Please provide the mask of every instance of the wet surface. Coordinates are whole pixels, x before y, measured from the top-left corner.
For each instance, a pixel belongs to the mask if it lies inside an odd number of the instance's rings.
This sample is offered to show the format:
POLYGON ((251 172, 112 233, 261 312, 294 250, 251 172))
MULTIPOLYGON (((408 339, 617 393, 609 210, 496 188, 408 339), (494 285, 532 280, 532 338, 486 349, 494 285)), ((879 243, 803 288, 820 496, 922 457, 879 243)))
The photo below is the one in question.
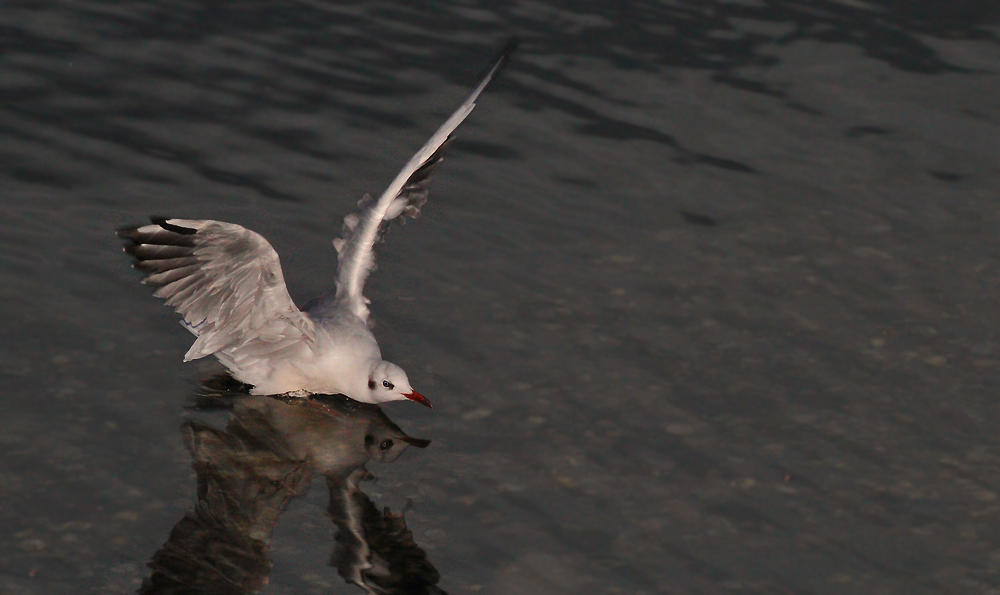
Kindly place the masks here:
MULTIPOLYGON (((512 32, 523 38, 518 56, 462 129, 434 182, 422 219, 390 233, 368 291, 384 355, 404 367, 435 410, 397 402, 382 409, 405 433, 434 441, 388 465, 368 464, 378 481, 359 484, 373 505, 399 513, 449 593, 1000 593, 1000 487, 998 293, 1000 289, 1000 106, 997 102, 1000 12, 992 4, 861 1, 592 4, 524 2, 517 5, 221 2, 7 3, 0 19, 0 293, 4 306, 0 454, 0 594, 135 592, 153 571, 146 566, 196 499, 198 483, 182 427, 196 416, 183 405, 210 365, 180 363, 191 338, 137 280, 111 231, 153 213, 234 221, 265 235, 280 254, 291 294, 300 303, 329 289, 336 258, 329 242, 363 193, 380 191, 460 99, 494 49, 512 32)), ((316 480, 278 519, 268 551, 273 567, 263 593, 361 592, 328 565, 337 529, 328 512, 330 493, 316 480)))

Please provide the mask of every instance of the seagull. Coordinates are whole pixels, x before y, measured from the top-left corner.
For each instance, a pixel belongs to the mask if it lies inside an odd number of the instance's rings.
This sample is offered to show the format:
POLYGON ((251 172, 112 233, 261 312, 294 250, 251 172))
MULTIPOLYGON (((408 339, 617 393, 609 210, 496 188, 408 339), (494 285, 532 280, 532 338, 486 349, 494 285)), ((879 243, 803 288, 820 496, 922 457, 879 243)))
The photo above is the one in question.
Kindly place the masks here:
POLYGON ((198 338, 184 356, 186 362, 214 354, 235 379, 250 386, 250 394, 307 396, 311 394, 342 394, 362 403, 377 403, 407 399, 432 408, 430 401, 411 387, 403 368, 384 360, 369 326, 369 301, 363 294, 364 283, 375 266, 375 246, 382 241, 390 221, 405 215, 416 219, 427 198, 427 187, 452 140, 452 133, 472 112, 481 93, 508 62, 517 44, 512 38, 498 54, 477 86, 409 161, 377 200, 366 194, 358 204, 360 210, 345 217, 341 234, 333 243, 338 255, 334 294, 311 301, 303 310, 297 307, 287 291, 277 253, 264 237, 239 225, 220 221, 151 217, 151 224, 116 230, 135 268, 145 273, 143 283, 157 288, 153 295, 164 300, 182 316, 181 324, 198 338))

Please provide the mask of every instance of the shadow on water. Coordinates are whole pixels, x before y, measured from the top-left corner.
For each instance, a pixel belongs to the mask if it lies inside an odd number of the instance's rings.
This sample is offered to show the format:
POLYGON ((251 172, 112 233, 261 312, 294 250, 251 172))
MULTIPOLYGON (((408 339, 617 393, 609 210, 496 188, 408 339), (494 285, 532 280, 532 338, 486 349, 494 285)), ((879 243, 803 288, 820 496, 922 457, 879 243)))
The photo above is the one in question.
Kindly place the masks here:
POLYGON ((430 441, 409 437, 375 405, 360 403, 338 395, 318 395, 308 398, 253 396, 233 391, 234 381, 220 377, 210 381, 211 390, 200 396, 194 409, 230 408, 231 414, 223 430, 200 421, 188 420, 183 427, 184 441, 197 475, 197 504, 175 524, 168 541, 156 552, 148 566, 153 570, 138 592, 142 594, 253 594, 267 584, 271 566, 269 555, 271 537, 277 521, 292 500, 305 494, 316 474, 324 476, 329 492, 328 512, 337 531, 330 563, 344 580, 374 594, 440 594, 439 574, 408 530, 403 514, 379 509, 361 489, 361 482, 375 478, 364 466, 370 461, 392 463, 410 446, 425 448, 430 441))

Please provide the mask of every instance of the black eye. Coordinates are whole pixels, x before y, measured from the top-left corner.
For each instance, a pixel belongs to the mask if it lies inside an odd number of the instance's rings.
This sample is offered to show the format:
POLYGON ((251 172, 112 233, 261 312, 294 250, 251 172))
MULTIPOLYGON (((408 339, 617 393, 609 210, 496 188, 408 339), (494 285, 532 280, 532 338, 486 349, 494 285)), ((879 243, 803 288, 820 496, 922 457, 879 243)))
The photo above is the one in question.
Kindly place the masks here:
POLYGON ((370 379, 368 383, 368 387, 372 390, 375 389, 376 385, 375 381, 372 379, 370 379))
POLYGON ((390 389, 395 388, 393 384, 387 380, 383 380, 382 384, 386 389, 390 389))
POLYGON ((393 446, 393 441, 389 439, 385 439, 387 440, 383 440, 380 444, 379 447, 381 451, 385 451, 389 449, 393 446))

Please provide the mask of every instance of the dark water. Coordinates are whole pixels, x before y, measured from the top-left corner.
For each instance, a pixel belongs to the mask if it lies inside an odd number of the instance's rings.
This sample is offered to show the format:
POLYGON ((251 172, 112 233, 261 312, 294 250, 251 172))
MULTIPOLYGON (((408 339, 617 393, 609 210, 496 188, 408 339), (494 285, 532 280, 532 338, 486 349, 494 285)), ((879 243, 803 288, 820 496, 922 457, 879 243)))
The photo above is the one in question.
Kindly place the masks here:
MULTIPOLYGON (((1000 593, 1000 307, 1000 9, 988 2, 907 2, 891 0, 574 3, 141 2, 5 2, 0 12, 0 290, 4 302, 0 447, 0 594, 133 593, 152 571, 146 567, 198 496, 186 427, 208 422, 220 432, 236 418, 185 411, 191 390, 211 365, 180 363, 191 339, 130 271, 111 230, 154 213, 234 221, 264 234, 280 253, 291 294, 300 302, 329 289, 336 258, 329 242, 364 191, 379 192, 459 100, 495 47, 514 32, 523 38, 516 60, 466 123, 433 185, 423 219, 391 232, 368 290, 384 355, 403 366, 435 411, 400 402, 382 408, 407 434, 434 441, 427 449, 409 448, 395 463, 366 465, 379 480, 358 484, 374 507, 399 513, 447 593, 1000 593)), ((277 519, 268 555, 274 565, 263 593, 361 593, 328 564, 340 526, 327 512, 332 491, 316 479, 277 519)))

